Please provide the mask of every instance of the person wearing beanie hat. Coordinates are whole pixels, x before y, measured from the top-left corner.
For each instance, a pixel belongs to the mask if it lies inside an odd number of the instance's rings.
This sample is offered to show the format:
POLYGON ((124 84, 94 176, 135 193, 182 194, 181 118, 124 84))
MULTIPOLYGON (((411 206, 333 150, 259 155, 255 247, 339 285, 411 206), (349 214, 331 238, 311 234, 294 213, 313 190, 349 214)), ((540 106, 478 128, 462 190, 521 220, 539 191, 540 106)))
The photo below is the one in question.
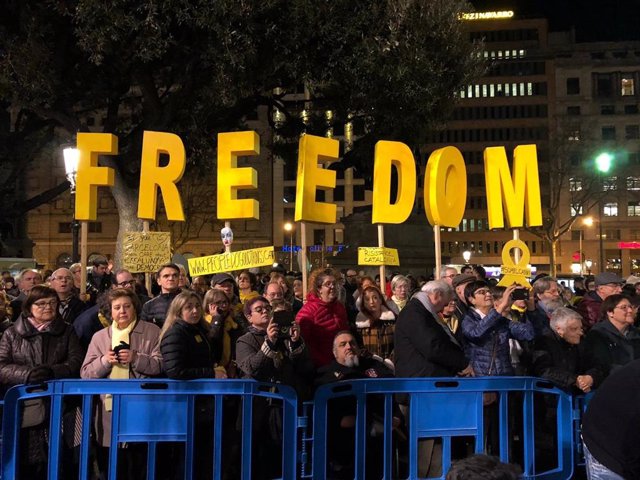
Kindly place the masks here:
POLYGON ((608 297, 615 294, 620 294, 622 291, 622 285, 625 283, 623 279, 614 273, 610 272, 601 272, 595 276, 595 291, 588 292, 576 306, 576 310, 582 315, 585 333, 598 322, 602 319, 601 309, 603 301, 608 297))

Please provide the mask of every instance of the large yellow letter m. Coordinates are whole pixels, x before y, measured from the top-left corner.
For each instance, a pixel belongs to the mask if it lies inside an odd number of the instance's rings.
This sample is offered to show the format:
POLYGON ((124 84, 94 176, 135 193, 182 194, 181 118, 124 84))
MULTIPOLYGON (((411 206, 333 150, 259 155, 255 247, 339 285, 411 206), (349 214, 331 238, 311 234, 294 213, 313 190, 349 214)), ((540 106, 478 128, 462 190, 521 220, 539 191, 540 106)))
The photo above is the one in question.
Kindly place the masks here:
POLYGON ((542 226, 541 204, 536 145, 521 145, 514 148, 513 169, 513 175, 510 171, 504 147, 487 147, 484 152, 484 161, 489 229, 504 228, 504 211, 506 211, 507 224, 509 228, 523 228, 523 216, 526 211, 527 227, 542 226))

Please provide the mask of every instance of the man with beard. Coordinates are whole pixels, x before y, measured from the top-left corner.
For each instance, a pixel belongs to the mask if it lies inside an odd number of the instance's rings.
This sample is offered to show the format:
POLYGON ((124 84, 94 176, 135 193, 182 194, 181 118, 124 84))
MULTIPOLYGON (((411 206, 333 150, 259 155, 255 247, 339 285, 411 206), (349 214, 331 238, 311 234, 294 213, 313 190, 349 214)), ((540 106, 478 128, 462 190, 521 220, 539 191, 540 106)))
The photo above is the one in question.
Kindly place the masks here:
POLYGON ((529 317, 534 327, 535 337, 538 338, 546 334, 551 333, 550 323, 550 318, 554 311, 564 306, 561 297, 560 290, 557 280, 553 277, 544 275, 537 278, 532 282, 533 293, 536 304, 536 310, 529 312, 529 317))
MULTIPOLYGON (((353 397, 348 396, 335 399, 328 404, 327 435, 328 478, 353 478, 354 470, 356 412, 357 404, 353 397)), ((317 386, 344 380, 393 377, 393 372, 382 362, 371 356, 362 356, 355 338, 348 330, 337 332, 333 342, 334 361, 318 370, 317 386)), ((384 399, 379 396, 371 396, 367 402, 367 427, 370 437, 367 441, 366 478, 380 478, 382 463, 382 432, 384 405, 384 399)), ((399 427, 401 414, 396 406, 394 410, 393 427, 399 427)))

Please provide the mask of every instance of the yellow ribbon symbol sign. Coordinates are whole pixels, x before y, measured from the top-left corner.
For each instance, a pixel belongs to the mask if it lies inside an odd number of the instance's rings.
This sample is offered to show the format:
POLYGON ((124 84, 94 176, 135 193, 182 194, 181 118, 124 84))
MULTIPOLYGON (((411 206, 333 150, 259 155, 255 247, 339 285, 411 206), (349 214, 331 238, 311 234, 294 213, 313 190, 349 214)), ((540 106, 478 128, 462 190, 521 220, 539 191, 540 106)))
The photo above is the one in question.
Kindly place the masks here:
POLYGON ((501 265, 501 269, 503 277, 497 285, 508 287, 515 283, 528 288, 532 288, 527 279, 532 274, 528 266, 530 258, 530 253, 525 243, 520 240, 510 240, 505 245, 502 251, 502 257, 503 265, 501 265), (510 250, 517 248, 521 251, 520 259, 516 265, 511 257, 510 250))

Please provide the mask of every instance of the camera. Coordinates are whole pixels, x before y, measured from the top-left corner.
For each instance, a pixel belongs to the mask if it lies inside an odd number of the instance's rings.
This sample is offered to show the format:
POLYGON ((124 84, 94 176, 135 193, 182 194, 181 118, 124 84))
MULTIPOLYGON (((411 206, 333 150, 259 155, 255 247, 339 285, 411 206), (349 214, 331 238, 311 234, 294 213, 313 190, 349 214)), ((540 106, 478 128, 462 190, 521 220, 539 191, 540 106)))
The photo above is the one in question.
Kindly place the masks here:
POLYGON ((518 300, 528 300, 529 298, 529 293, 528 289, 524 288, 517 288, 513 291, 511 295, 511 299, 515 301, 518 300))
POLYGON ((278 325, 278 338, 287 339, 291 337, 291 327, 294 321, 294 316, 292 311, 275 311, 273 317, 273 322, 278 325))
POLYGON ((121 341, 120 344, 113 348, 114 354, 115 352, 116 357, 119 357, 119 352, 122 350, 128 349, 130 348, 129 344, 123 341, 121 341))

